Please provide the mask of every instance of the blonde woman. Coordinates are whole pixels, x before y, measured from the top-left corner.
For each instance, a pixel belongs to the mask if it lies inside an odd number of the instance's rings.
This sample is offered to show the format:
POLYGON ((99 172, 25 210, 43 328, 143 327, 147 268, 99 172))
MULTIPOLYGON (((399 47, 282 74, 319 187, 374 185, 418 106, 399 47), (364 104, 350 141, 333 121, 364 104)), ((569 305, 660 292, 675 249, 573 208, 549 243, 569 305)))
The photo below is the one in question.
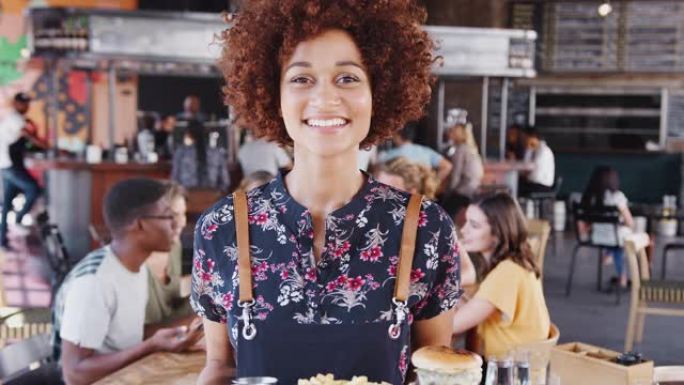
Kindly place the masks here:
POLYGON ((391 160, 376 167, 374 174, 377 180, 380 182, 408 192, 421 194, 430 199, 434 199, 438 185, 438 181, 436 176, 432 170, 420 164, 412 162, 408 159, 404 157, 399 157, 391 160))
POLYGON ((449 191, 453 192, 466 197, 471 198, 480 186, 484 173, 483 162, 474 139, 470 125, 456 124, 446 129, 449 140, 454 144, 451 152, 450 159, 454 166, 452 170, 449 182, 449 191))

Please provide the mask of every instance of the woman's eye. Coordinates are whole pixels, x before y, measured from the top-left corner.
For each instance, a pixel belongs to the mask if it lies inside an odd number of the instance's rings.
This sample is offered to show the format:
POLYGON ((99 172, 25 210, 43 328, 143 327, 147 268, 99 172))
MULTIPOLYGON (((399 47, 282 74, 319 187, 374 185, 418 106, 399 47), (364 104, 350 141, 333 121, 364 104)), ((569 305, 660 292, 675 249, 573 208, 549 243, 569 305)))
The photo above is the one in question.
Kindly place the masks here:
POLYGON ((360 80, 357 76, 346 74, 348 75, 342 75, 337 78, 337 81, 340 83, 346 83, 344 84, 350 83, 354 83, 359 81, 360 80))
POLYGON ((298 84, 307 84, 311 82, 311 80, 309 77, 303 76, 294 76, 290 81, 291 83, 298 84))

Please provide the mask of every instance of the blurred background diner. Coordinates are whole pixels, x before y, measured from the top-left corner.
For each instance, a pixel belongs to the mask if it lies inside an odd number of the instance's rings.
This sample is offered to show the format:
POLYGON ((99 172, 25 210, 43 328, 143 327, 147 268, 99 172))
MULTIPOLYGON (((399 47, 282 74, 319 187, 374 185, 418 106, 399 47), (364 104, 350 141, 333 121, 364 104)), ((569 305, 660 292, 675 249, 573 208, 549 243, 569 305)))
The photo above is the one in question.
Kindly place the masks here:
MULTIPOLYGON (((462 255, 461 271, 464 296, 454 319, 454 343, 487 356, 513 356, 517 349, 538 352, 550 367, 550 379, 572 385, 572 371, 557 362, 566 361, 571 351, 601 351, 617 362, 617 354, 633 350, 656 365, 684 365, 680 338, 684 313, 684 210, 684 63, 682 26, 684 2, 675 0, 578 1, 488 0, 420 0, 429 13, 425 29, 438 43, 432 99, 423 118, 409 124, 393 139, 359 151, 358 166, 377 181, 436 200, 456 224, 462 255), (497 201, 496 211, 485 208, 497 201)), ((2 383, 24 376, 32 361, 46 362, 46 376, 57 370, 52 354, 35 357, 24 365, 9 365, 7 348, 31 342, 52 350, 48 336, 57 331, 51 318, 62 284, 83 260, 104 250, 117 236, 107 222, 105 195, 119 182, 141 177, 164 182, 168 189, 169 212, 147 212, 174 225, 168 250, 147 247, 143 265, 146 281, 135 294, 146 297, 143 331, 151 332, 150 325, 192 325, 187 299, 192 261, 192 231, 200 214, 223 196, 238 189, 251 190, 292 168, 292 149, 255 136, 223 101, 222 87, 227 87, 215 63, 219 48, 211 39, 227 26, 220 12, 239 12, 239 1, 86 0, 73 9, 65 1, 0 1, 0 163, 3 195, 0 231, 0 379, 2 383)), ((191 366, 203 353, 180 356, 191 366)))

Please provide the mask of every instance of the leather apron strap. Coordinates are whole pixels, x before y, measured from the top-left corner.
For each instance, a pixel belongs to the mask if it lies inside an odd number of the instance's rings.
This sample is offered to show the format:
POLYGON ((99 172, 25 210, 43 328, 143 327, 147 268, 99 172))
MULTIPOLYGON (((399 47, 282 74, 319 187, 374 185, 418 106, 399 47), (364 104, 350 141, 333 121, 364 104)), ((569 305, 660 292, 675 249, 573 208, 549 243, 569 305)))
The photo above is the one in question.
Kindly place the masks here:
POLYGON ((239 303, 245 303, 253 301, 250 249, 248 217, 249 213, 248 209, 246 193, 242 190, 238 190, 233 193, 234 205, 234 215, 236 226, 236 234, 238 253, 239 296, 239 303))
MULTIPOLYGON (((396 279, 394 295, 395 299, 404 302, 408 299, 410 288, 410 277, 415 250, 418 224, 422 199, 420 194, 412 194, 409 200, 404 221, 396 279)), ((234 201, 234 213, 236 224, 236 231, 238 254, 239 288, 239 301, 243 303, 253 301, 251 269, 247 198, 244 191, 235 191, 233 195, 234 201)))
POLYGON ((395 299, 402 302, 406 302, 408 298, 410 289, 410 277, 415 250, 418 224, 420 215, 422 196, 418 194, 412 194, 409 200, 403 227, 399 259, 397 269, 394 296, 395 299))

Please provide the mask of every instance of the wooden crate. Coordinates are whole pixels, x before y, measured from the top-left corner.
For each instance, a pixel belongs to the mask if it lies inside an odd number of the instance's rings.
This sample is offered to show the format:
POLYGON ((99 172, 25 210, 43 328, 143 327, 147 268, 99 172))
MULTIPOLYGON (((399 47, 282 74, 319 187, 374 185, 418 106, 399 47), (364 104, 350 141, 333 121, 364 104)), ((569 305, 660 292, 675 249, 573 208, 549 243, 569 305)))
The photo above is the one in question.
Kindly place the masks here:
POLYGON ((563 385, 580 385, 589 384, 612 385, 636 385, 650 382, 653 376, 653 361, 648 361, 630 366, 621 365, 612 361, 620 353, 587 344, 575 342, 555 346, 551 353, 551 371, 559 376, 563 385))

